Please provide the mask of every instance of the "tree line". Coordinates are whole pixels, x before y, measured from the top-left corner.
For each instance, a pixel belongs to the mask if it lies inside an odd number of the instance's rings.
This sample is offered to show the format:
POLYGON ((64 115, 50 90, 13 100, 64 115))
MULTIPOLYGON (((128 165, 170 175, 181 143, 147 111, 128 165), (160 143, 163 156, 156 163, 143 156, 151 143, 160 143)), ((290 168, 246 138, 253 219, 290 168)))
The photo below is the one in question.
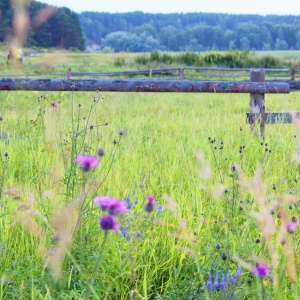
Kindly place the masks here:
POLYGON ((154 50, 169 51, 195 51, 218 50, 291 50, 300 49, 300 16, 287 16, 269 15, 265 16, 257 15, 236 15, 216 13, 185 13, 155 14, 139 12, 122 13, 84 12, 79 15, 82 28, 88 40, 101 46, 101 49, 108 48, 116 52, 150 52, 154 50))
MULTIPOLYGON (((117 13, 91 12, 85 12, 78 14, 65 7, 59 8, 53 16, 36 28, 31 20, 48 5, 37 1, 29 2, 28 10, 30 19, 27 42, 25 46, 30 47, 34 46, 47 48, 56 47, 68 49, 73 48, 84 50, 85 44, 94 43, 99 44, 101 50, 120 52, 151 52, 155 50, 166 51, 189 51, 193 52, 213 50, 291 50, 300 49, 300 16, 256 15, 237 15, 214 13, 185 13, 155 14, 139 12, 117 13)), ((7 42, 13 35, 13 8, 10 0, 0 0, 0 42, 7 42)))
MULTIPOLYGON (((37 1, 33 1, 29 4, 28 11, 30 20, 29 24, 28 35, 25 47, 43 47, 48 48, 55 47, 68 49, 72 48, 76 48, 83 51, 85 48, 85 41, 83 32, 79 20, 79 15, 65 7, 59 8, 53 15, 53 16, 44 22, 37 26, 32 21, 36 15, 44 9, 48 5, 37 1)), ((0 0, 0 42, 8 42, 14 34, 13 23, 13 18, 14 14, 12 5, 10 0, 0 0)))

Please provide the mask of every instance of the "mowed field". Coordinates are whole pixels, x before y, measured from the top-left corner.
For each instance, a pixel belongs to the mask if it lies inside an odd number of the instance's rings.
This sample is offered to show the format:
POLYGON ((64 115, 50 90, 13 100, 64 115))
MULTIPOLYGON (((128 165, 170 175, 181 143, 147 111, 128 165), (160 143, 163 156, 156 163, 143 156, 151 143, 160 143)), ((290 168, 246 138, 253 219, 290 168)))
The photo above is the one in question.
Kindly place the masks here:
MULTIPOLYGON (((246 113, 249 109, 249 94, 124 93, 38 92, 14 92, 0 91, 0 232, 1 270, 0 299, 295 299, 299 298, 299 231, 297 227, 299 216, 300 177, 299 170, 300 124, 282 124, 266 125, 265 141, 261 139, 258 129, 251 132, 246 120, 246 113), (94 205, 94 199, 105 195, 116 198, 126 203, 126 212, 119 214, 94 205), (76 160, 79 154, 98 158, 99 166, 85 170, 76 160), (119 225, 119 229, 104 227, 103 215, 111 215, 119 225)), ((124 55, 126 66, 134 69, 134 54, 89 54, 47 53, 26 59, 22 69, 2 68, 2 74, 33 72, 38 68, 48 68, 49 72, 65 70, 69 67, 77 71, 106 71, 119 70, 114 65, 114 58, 124 55)), ((266 111, 300 111, 300 97, 297 92, 285 95, 266 95, 266 111)), ((6 62, 4 56, 0 62, 4 66, 6 62)))

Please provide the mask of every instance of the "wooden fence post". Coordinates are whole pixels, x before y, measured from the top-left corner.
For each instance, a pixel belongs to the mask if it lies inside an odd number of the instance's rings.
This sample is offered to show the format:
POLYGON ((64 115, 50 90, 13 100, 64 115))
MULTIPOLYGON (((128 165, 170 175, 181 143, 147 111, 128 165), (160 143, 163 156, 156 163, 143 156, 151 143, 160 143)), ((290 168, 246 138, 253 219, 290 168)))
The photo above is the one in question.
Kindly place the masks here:
POLYGON ((290 80, 293 81, 295 80, 295 70, 293 69, 291 70, 290 71, 290 80))
POLYGON ((72 68, 68 68, 67 73, 67 79, 70 80, 71 78, 71 72, 72 74, 71 69, 72 68))
MULTIPOLYGON (((265 133, 265 94, 257 94, 251 93, 250 96, 250 122, 251 130, 252 132, 254 128, 257 122, 260 124, 260 132, 263 139, 264 139, 265 133)), ((250 74, 250 81, 257 82, 264 82, 265 80, 265 73, 264 69, 251 69, 250 74)))
POLYGON ((180 68, 180 80, 184 80, 184 68, 180 68))

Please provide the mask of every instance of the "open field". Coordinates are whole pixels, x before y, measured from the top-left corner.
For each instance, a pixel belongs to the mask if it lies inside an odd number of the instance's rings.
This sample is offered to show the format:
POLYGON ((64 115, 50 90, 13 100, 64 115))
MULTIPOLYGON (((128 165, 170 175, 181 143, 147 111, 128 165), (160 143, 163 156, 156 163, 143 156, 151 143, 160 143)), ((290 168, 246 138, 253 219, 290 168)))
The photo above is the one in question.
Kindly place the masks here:
MULTIPOLYGON (((187 64, 181 63, 177 63, 150 61, 144 64, 136 64, 136 58, 141 57, 148 57, 150 54, 140 53, 69 53, 65 51, 54 50, 50 53, 40 52, 30 49, 23 49, 26 56, 23 65, 13 66, 7 63, 6 52, 8 50, 3 47, 0 50, 0 75, 12 74, 21 75, 36 74, 36 76, 48 76, 45 74, 54 73, 50 77, 64 77, 69 67, 75 72, 112 72, 128 70, 133 70, 155 68, 178 67, 187 66, 187 64), (63 75, 54 74, 56 72, 63 73, 63 75), (30 54, 36 54, 36 56, 27 56, 30 54)), ((299 69, 299 51, 258 51, 247 55, 258 58, 264 57, 268 60, 273 61, 270 57, 278 58, 280 64, 284 65, 284 68, 290 68, 299 69)), ((164 53, 167 55, 176 57, 180 53, 164 53)), ((213 64, 212 66, 218 66, 213 64)), ((184 54, 189 54, 189 52, 184 54)), ((255 67, 260 67, 256 65, 255 67)))
MULTIPOLYGON (((263 142, 257 132, 251 133, 245 117, 249 104, 249 94, 156 94, 130 93, 0 92, 0 226, 1 274, 0 299, 227 299, 296 299, 300 296, 299 235, 298 227, 300 186, 299 157, 294 155, 300 146, 300 125, 266 125, 266 138, 263 142), (118 231, 101 229, 98 218, 109 213, 92 204, 95 197, 105 195, 115 197, 126 202, 127 210, 124 214, 115 216, 121 227, 118 231), (75 161, 78 154, 95 156, 99 148, 106 150, 104 156, 98 156, 99 166, 86 172, 75 161), (154 211, 145 210, 148 195, 154 195, 154 211), (261 265, 266 272, 252 272, 261 265)), ((95 71, 97 63, 105 72, 112 66, 114 57, 121 54, 94 55, 90 54, 70 54, 61 55, 44 53, 42 57, 28 58, 28 65, 35 59, 44 64, 43 57, 60 64, 55 70, 71 67, 78 70, 82 58, 93 58, 89 71, 95 71)), ((300 96, 296 92, 288 95, 266 95, 266 111, 281 111, 300 110, 300 96)))

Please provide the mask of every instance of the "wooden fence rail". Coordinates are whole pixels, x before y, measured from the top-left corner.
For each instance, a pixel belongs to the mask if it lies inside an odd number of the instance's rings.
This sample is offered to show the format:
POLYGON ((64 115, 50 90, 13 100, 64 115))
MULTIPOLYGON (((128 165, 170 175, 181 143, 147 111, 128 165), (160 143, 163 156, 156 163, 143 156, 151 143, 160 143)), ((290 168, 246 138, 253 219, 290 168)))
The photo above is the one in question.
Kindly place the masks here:
POLYGON ((268 93, 277 94, 290 92, 290 86, 288 83, 276 82, 261 82, 239 81, 201 81, 197 80, 193 81, 189 80, 173 80, 123 79, 110 80, 110 79, 97 80, 57 79, 7 79, 0 79, 0 90, 15 91, 89 91, 122 92, 172 92, 195 93, 258 93, 263 94, 268 93))
MULTIPOLYGON (((199 79, 204 78, 214 78, 214 79, 224 77, 230 78, 243 77, 250 77, 251 68, 223 68, 201 67, 190 67, 175 68, 167 68, 153 69, 139 70, 115 72, 79 72, 68 69, 67 74, 67 78, 82 77, 126 77, 143 76, 147 77, 158 76, 185 79, 195 78, 199 79)), ((300 70, 286 69, 264 69, 266 78, 268 77, 275 78, 283 78, 286 80, 295 80, 296 74, 300 74, 300 70)), ((66 72, 55 72, 53 73, 42 73, 36 74, 32 73, 16 74, 6 74, 0 75, 4 78, 31 77, 38 77, 47 76, 52 78, 55 77, 66 77, 66 72)))

